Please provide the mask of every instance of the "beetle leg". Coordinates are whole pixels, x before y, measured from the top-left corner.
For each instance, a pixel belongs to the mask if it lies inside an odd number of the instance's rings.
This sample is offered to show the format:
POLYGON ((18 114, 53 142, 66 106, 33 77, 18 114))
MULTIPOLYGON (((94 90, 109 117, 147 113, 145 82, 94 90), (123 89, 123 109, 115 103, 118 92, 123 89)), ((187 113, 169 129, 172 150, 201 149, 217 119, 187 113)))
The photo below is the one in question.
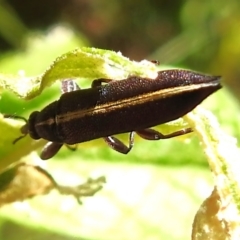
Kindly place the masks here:
MULTIPOLYGON (((127 154, 132 149, 134 142, 134 132, 130 132, 129 137, 129 146, 126 146, 123 142, 116 138, 112 136, 105 137, 103 138, 104 140, 108 145, 110 147, 116 151, 123 154, 127 154)), ((93 81, 91 87, 94 88, 98 87, 102 85, 102 83, 109 83, 115 80, 107 79, 103 79, 103 78, 101 79, 97 79, 93 81)))
POLYGON ((100 78, 102 79, 97 79, 92 82, 91 87, 93 88, 98 87, 102 85, 102 83, 108 83, 112 81, 113 81, 115 80, 100 78))
POLYGON ((63 80, 61 83, 61 92, 62 94, 68 92, 77 91, 75 90, 80 90, 80 88, 76 82, 74 80, 70 79, 65 79, 67 80, 63 80))
POLYGON ((77 145, 75 144, 76 145, 71 145, 65 144, 65 145, 68 149, 72 151, 76 151, 77 149, 77 145))
POLYGON ((182 129, 178 131, 168 134, 165 135, 153 129, 145 129, 136 131, 137 134, 141 137, 147 140, 155 140, 166 139, 174 137, 183 135, 189 133, 191 133, 193 130, 190 128, 185 128, 187 129, 182 129))
POLYGON ((134 144, 134 136, 135 132, 130 132, 129 137, 129 146, 126 146, 123 142, 116 138, 112 136, 107 137, 103 138, 104 140, 108 145, 109 146, 116 151, 122 153, 122 154, 126 154, 129 153, 132 148, 134 144))
MULTIPOLYGON (((50 158, 56 154, 59 150, 63 144, 55 143, 50 142, 50 143, 45 146, 42 152, 41 157, 41 158, 45 160, 50 158), (53 154, 49 157, 48 153, 53 154), (50 152, 53 151, 53 153, 50 152), (51 149, 48 149, 49 148, 51 149)), ((81 89, 77 83, 73 80, 71 79, 67 79, 62 81, 61 82, 61 93, 63 94, 65 93, 74 91, 79 90, 81 89)), ((69 150, 74 151, 77 149, 77 146, 72 146, 65 144, 65 145, 69 150)))
POLYGON ((160 62, 157 60, 151 60, 150 62, 154 63, 156 65, 160 65, 160 62))
POLYGON ((60 149, 63 145, 62 143, 52 142, 48 142, 44 147, 40 155, 40 157, 42 160, 46 160, 54 156, 60 149))

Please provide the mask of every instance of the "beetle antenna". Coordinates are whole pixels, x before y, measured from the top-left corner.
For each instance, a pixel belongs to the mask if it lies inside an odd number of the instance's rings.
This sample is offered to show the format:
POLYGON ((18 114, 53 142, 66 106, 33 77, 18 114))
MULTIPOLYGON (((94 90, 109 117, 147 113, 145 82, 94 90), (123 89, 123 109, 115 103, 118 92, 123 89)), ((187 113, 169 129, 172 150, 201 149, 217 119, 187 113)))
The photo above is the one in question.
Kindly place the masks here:
MULTIPOLYGON (((23 121, 27 124, 23 126, 23 127, 27 125, 28 121, 27 119, 21 116, 14 115, 8 114, 3 114, 4 118, 17 119, 23 120, 23 121)), ((23 135, 22 135, 14 140, 13 143, 14 144, 26 136, 26 134, 25 134, 23 135)))
POLYGON ((21 135, 21 136, 15 139, 12 143, 13 144, 14 144, 26 136, 27 135, 21 135))
POLYGON ((3 114, 4 118, 18 119, 23 120, 26 124, 28 122, 27 119, 21 116, 14 115, 10 114, 3 114))

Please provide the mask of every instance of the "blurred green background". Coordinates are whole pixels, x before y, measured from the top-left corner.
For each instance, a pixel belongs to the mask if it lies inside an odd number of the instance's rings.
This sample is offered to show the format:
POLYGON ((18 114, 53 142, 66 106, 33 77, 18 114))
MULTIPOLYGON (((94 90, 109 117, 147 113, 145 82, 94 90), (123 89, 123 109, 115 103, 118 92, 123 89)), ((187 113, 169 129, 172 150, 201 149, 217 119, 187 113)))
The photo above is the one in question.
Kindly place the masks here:
MULTIPOLYGON (((16 74, 23 70, 27 76, 34 76, 42 73, 56 57, 77 47, 90 46, 117 51, 134 60, 159 60, 161 65, 186 68, 215 75, 222 75, 225 88, 205 101, 203 105, 215 113, 225 131, 239 139, 240 57, 240 0, 216 0, 160 1, 152 0, 147 1, 69 0, 35 1, 1 0, 0 5, 0 72, 16 74)), ((79 145, 79 150, 73 153, 65 149, 47 163, 47 167, 56 179, 62 183, 76 184, 91 176, 106 175, 107 183, 103 190, 93 197, 83 200, 83 205, 79 206, 73 198, 61 196, 55 192, 21 203, 4 206, 0 210, 0 239, 10 240, 17 239, 51 239, 118 240, 190 239, 192 222, 199 205, 210 193, 213 186, 210 172, 198 139, 192 134, 190 138, 175 139, 157 142, 153 142, 136 139, 135 147, 129 155, 123 156, 109 149, 101 140, 79 145)), ((6 92, 0 97, 0 112, 27 116, 34 110, 40 109, 49 102, 59 97, 59 86, 55 85, 48 89, 40 96, 28 102, 21 100, 6 92)), ((37 154, 30 157, 39 163, 37 154)), ((89 86, 84 81, 81 86, 89 86)))

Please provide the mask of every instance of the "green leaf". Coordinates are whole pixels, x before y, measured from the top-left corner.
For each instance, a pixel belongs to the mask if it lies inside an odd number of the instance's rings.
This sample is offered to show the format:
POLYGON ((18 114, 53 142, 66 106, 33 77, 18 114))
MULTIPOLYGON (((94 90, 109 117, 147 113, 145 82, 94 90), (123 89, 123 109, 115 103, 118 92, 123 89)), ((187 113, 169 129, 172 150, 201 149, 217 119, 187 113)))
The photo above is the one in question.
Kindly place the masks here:
POLYGON ((235 218, 228 219, 228 215, 227 210, 233 216, 239 216, 240 212, 240 177, 239 173, 240 165, 240 150, 237 146, 237 140, 234 138, 228 135, 221 129, 219 124, 216 118, 207 110, 203 109, 199 106, 192 112, 188 114, 186 118, 188 122, 192 123, 195 131, 200 139, 202 143, 203 148, 207 157, 210 168, 213 174, 216 188, 221 200, 222 204, 222 208, 228 208, 222 217, 225 221, 229 222, 234 221, 233 225, 238 226, 240 225, 239 217, 235 218))
POLYGON ((58 80, 62 80, 70 78, 86 78, 91 79, 104 78, 108 78, 117 80, 125 78, 131 75, 145 76, 152 77, 156 77, 157 67, 155 64, 145 60, 140 62, 131 61, 127 58, 122 56, 121 53, 117 53, 112 51, 85 47, 83 48, 74 50, 57 58, 41 76, 34 77, 16 76, 0 74, 0 91, 7 89, 13 92, 22 98, 26 99, 30 99, 39 95, 44 88, 51 85, 58 80))
MULTIPOLYGON (((131 61, 119 53, 112 52, 112 51, 89 48, 82 48, 65 54, 55 60, 53 64, 49 67, 41 77, 34 77, 8 78, 4 75, 2 75, 2 81, 0 81, 0 86, 5 89, 11 90, 22 98, 30 99, 41 93, 41 91, 58 80, 64 79, 81 77, 89 79, 103 78, 118 79, 125 78, 130 75, 136 75, 150 77, 154 77, 158 70, 156 65, 148 61, 137 62, 131 61)), ((13 120, 0 117, 0 125, 2 133, 0 141, 3 144, 0 149, 0 171, 7 167, 10 164, 17 161, 23 157, 36 150, 40 147, 43 147, 46 141, 42 140, 37 141, 33 140, 28 136, 15 144, 12 144, 15 139, 21 135, 20 130, 21 123, 17 120, 13 120)), ((188 123, 180 119, 180 120, 159 126, 158 130, 163 133, 168 133, 188 127, 188 123)), ((89 142, 80 146, 93 145, 97 142, 89 142)), ((128 141, 126 135, 123 135, 124 141, 128 141)), ((98 140, 98 146, 102 141, 98 140)))

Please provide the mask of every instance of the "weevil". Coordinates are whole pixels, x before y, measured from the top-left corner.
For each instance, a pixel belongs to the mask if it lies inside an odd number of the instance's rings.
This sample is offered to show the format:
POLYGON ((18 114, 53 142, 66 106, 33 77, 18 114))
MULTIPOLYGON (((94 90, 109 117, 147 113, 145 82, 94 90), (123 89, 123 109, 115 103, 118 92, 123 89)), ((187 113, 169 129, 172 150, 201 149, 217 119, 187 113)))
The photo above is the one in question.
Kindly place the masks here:
MULTIPOLYGON (((40 111, 36 111, 32 112, 28 120, 15 116, 15 118, 20 118, 26 121, 26 124, 22 126, 21 131, 23 135, 16 139, 14 142, 29 134, 31 138, 36 140, 41 138, 49 141, 43 150, 40 156, 43 159, 48 159, 54 156, 64 144, 69 145, 89 141, 94 139, 103 138, 109 146, 120 153, 127 154, 133 147, 135 133, 144 139, 151 140, 167 139, 192 132, 191 128, 184 129, 165 135, 151 128, 152 127, 174 120, 183 116, 192 110, 206 98, 217 90, 221 88, 220 80, 220 76, 210 76, 186 70, 180 70, 174 69, 172 70, 159 71, 155 79, 132 76, 122 80, 98 79, 93 81, 91 88, 81 89, 73 80, 67 80, 62 82, 62 94, 59 100, 52 102, 40 111), (112 135, 129 132, 129 141, 128 146, 112 135)), ((11 115, 5 115, 6 118, 11 115)))

